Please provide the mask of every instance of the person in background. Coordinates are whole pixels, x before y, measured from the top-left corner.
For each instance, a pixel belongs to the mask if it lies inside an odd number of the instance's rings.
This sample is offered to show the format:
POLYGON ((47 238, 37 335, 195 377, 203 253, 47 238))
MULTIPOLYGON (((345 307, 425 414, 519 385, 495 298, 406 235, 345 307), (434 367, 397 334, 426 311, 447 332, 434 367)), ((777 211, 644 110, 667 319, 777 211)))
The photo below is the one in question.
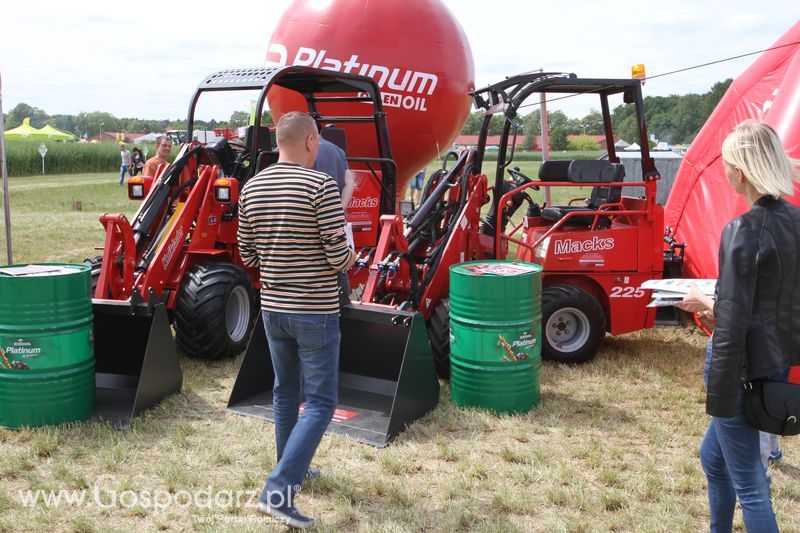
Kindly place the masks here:
POLYGON ((137 146, 132 149, 132 164, 130 174, 131 176, 135 176, 140 173, 141 173, 144 166, 145 161, 144 156, 141 151, 137 146))
POLYGON ((262 315, 275 375, 273 399, 277 463, 267 479, 258 504, 259 510, 296 528, 310 528, 315 521, 296 510, 294 496, 309 473, 309 466, 337 405, 340 337, 337 273, 348 269, 356 258, 346 239, 342 203, 336 184, 329 175, 310 169, 317 157, 320 136, 312 116, 301 112, 290 112, 281 117, 276 130, 279 160, 246 182, 240 197, 238 236, 241 258, 245 266, 259 267, 262 315), (302 395, 306 398, 303 416, 297 419, 302 395), (301 249, 302 253, 285 253, 292 248, 301 249))
POLYGON ((412 178, 409 184, 410 197, 413 207, 418 207, 420 199, 425 177, 425 169, 422 169, 412 178))
POLYGON ((737 126, 723 141, 721 152, 725 173, 731 187, 746 200, 750 210, 734 219, 723 230, 719 254, 719 273, 713 307, 715 327, 710 348, 706 411, 712 417, 700 448, 701 463, 707 478, 712 531, 731 531, 737 498, 741 506, 745 528, 752 532, 778 532, 778 527, 771 503, 770 484, 761 460, 759 431, 747 422, 743 414, 744 392, 741 382, 759 379, 786 380, 791 366, 800 364, 800 293, 796 289, 800 284, 800 214, 800 209, 781 199, 794 193, 795 163, 787 157, 777 134, 770 126, 747 120, 737 126))
MULTIPOLYGON (((328 141, 324 137, 320 137, 320 143, 318 153, 313 168, 329 175, 334 179, 342 199, 343 208, 346 216, 348 206, 353 193, 354 181, 353 173, 349 170, 345 152, 338 146, 328 141)), ((339 271, 338 277, 340 301, 342 305, 350 302, 350 286, 347 271, 339 271)))
POLYGON ((782 450, 780 444, 780 436, 761 431, 760 434, 760 449, 762 461, 766 469, 770 463, 771 463, 780 461, 783 457, 782 450))
POLYGON ((171 152, 173 141, 166 135, 159 135, 156 140, 156 155, 146 161, 141 173, 145 176, 150 176, 154 177, 157 169, 159 165, 168 163, 168 158, 171 152))
POLYGON ((343 149, 322 137, 320 137, 320 141, 318 153, 313 168, 329 175, 333 178, 336 184, 342 198, 343 207, 346 212, 349 203, 353 193, 354 183, 354 175, 349 169, 346 155, 343 149))
POLYGON ((120 143, 120 147, 121 165, 120 170, 119 185, 123 185, 126 172, 128 172, 131 166, 131 152, 127 150, 124 143, 120 143))

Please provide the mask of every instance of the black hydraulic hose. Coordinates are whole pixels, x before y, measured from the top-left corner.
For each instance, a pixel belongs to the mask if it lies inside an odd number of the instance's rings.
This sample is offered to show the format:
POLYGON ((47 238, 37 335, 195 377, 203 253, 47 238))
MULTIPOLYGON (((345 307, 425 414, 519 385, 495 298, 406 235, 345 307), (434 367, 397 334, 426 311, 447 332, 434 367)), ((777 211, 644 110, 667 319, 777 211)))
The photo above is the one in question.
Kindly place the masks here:
POLYGON ((466 204, 467 198, 469 192, 467 189, 468 184, 470 175, 471 175, 479 170, 474 164, 471 164, 465 168, 461 176, 462 185, 460 199, 460 203, 462 207, 466 204))
POLYGON ((373 298, 373 303, 379 303, 378 291, 382 288, 385 283, 385 279, 387 275, 387 271, 384 270, 380 273, 378 281, 376 285, 375 294, 373 298))
MULTIPOLYGON (((141 262, 137 265, 137 270, 142 271, 146 270, 148 268, 159 242, 161 238, 154 238, 149 247, 142 256, 141 262)), ((170 197, 167 206, 170 206, 177 198, 181 191, 193 185, 197 182, 198 178, 195 177, 178 187, 170 197)), ((163 228, 170 211, 168 208, 163 210, 162 217, 157 227, 164 229, 163 228)))
POLYGON ((436 177, 436 173, 440 173, 443 177, 428 198, 424 200, 412 218, 408 223, 408 227, 412 232, 421 226, 426 222, 430 212, 438 202, 446 190, 450 187, 449 180, 450 175, 438 169, 431 178, 433 181, 436 177))
POLYGON ((149 195, 148 199, 142 210, 142 214, 140 218, 134 221, 132 228, 136 240, 137 252, 145 244, 140 235, 150 235, 154 224, 160 213, 162 208, 168 205, 168 201, 174 181, 183 169, 189 158, 201 152, 204 148, 203 146, 197 146, 184 154, 174 161, 172 165, 165 171, 162 178, 153 194, 149 195))
POLYGON ((425 262, 429 264, 430 268, 417 288, 417 294, 414 295, 413 302, 419 302, 425 289, 428 285, 434 276, 442 258, 444 250, 455 226, 456 222, 463 210, 466 204, 466 198, 460 204, 451 218, 448 226, 443 234, 439 243, 425 262))
POLYGON ((381 297, 379 302, 378 303, 384 304, 388 304, 391 300, 392 298, 396 297, 396 293, 392 292, 393 293, 388 293, 384 295, 381 297))
MULTIPOLYGON (((198 146, 179 157, 165 170, 159 183, 156 193, 164 189, 170 190, 175 178, 183 168, 190 157, 202 151, 203 147, 198 146)), ((159 198, 158 193, 149 196, 145 203, 144 211, 149 210, 151 206, 161 200, 163 206, 163 199, 159 198)))
POLYGON ((398 252, 393 251, 388 254, 384 261, 380 261, 378 267, 382 268, 377 284, 376 283, 375 295, 373 298, 373 302, 378 302, 378 291, 385 285, 385 281, 389 271, 388 266, 394 259, 397 253, 398 252))
POLYGON ((452 176, 458 175, 461 170, 466 167, 470 151, 465 150, 461 155, 451 171, 447 171, 440 169, 435 172, 429 180, 429 184, 433 182, 438 173, 442 178, 428 198, 424 200, 415 214, 408 223, 408 227, 412 231, 419 227, 426 219, 428 214, 444 193, 446 189, 451 187, 450 180, 452 176))
POLYGON ((415 258, 408 252, 401 252, 399 255, 400 258, 405 259, 408 264, 410 271, 410 277, 411 285, 410 290, 412 306, 416 308, 417 304, 416 299, 418 287, 418 276, 415 258))
POLYGON ((424 242, 435 242, 437 235, 437 227, 443 212, 447 210, 447 206, 442 203, 437 203, 437 205, 427 220, 425 220, 421 226, 410 232, 407 238, 409 243, 409 251, 414 253, 419 245, 424 242))
POLYGON ((456 160, 457 162, 459 158, 459 154, 458 152, 453 150, 449 150, 449 151, 445 153, 443 158, 442 159, 442 164, 441 168, 442 170, 446 170, 446 166, 449 159, 453 156, 452 159, 456 160))
POLYGON ((198 177, 195 176, 178 187, 170 197, 167 206, 171 205, 177 198, 181 192, 185 189, 194 185, 198 181, 198 177))

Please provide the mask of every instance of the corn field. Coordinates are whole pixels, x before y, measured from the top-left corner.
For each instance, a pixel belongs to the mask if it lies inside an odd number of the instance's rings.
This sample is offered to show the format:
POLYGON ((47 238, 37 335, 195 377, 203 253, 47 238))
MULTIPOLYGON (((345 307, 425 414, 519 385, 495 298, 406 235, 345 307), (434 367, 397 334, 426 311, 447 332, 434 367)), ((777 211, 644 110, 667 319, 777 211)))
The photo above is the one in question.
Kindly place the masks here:
MULTIPOLYGON (((117 143, 68 143, 52 141, 44 141, 47 151, 44 164, 46 174, 69 174, 99 172, 118 172, 120 165, 119 147, 117 143)), ((8 176, 30 176, 42 174, 42 162, 39 152, 40 141, 6 141, 8 176)), ((552 152, 549 156, 553 159, 596 159, 603 153, 596 151, 572 151, 570 152, 552 152)), ((541 161, 541 151, 530 152, 516 151, 515 161, 541 161)), ((488 151, 484 157, 484 161, 497 161, 497 152, 488 151)), ((155 155, 155 145, 136 145, 143 150, 147 146, 149 156, 155 155)), ((177 151, 177 146, 173 150, 173 156, 177 151)), ((128 150, 133 147, 129 143, 128 150)))
MULTIPOLYGON (((66 174, 95 172, 118 171, 121 163, 119 152, 119 145, 115 143, 68 143, 52 141, 44 141, 47 151, 44 162, 45 174, 66 174)), ((6 155, 8 172, 8 176, 26 176, 42 174, 42 159, 39 153, 40 141, 6 141, 6 155)), ((148 145, 147 150, 151 156, 155 154, 154 145, 148 145)), ((138 146, 144 151, 144 145, 138 146)))

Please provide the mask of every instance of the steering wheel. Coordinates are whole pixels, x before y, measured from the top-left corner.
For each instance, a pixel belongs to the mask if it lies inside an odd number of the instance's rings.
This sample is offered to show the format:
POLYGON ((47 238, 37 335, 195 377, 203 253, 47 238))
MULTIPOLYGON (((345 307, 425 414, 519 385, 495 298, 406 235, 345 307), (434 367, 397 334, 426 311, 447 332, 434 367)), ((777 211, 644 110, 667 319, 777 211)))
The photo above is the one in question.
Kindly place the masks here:
MULTIPOLYGON (((512 168, 507 168, 507 172, 512 176, 515 186, 518 187, 535 181, 520 171, 519 167, 514 167, 512 168)), ((540 186, 533 186, 532 189, 537 191, 540 190, 540 186)))

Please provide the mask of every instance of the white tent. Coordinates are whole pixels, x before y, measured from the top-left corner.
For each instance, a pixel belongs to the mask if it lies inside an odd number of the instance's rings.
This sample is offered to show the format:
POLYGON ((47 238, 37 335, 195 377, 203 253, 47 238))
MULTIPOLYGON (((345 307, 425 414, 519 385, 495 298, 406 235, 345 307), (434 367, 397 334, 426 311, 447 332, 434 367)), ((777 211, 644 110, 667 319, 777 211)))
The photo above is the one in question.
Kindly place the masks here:
POLYGON ((149 133, 144 135, 140 136, 133 140, 133 144, 151 143, 155 143, 157 137, 161 135, 157 133, 149 133))
POLYGON ((668 143, 664 141, 659 141, 655 147, 654 150, 661 151, 667 151, 671 150, 671 145, 668 143))
MULTIPOLYGON (((214 142, 222 138, 217 136, 214 131, 194 130, 193 133, 193 139, 203 143, 207 143, 214 142)), ((163 135, 158 133, 148 133, 133 140, 133 144, 151 143, 155 143, 158 136, 163 135)))
POLYGON ((614 145, 615 149, 626 149, 626 148, 631 145, 623 139, 620 139, 616 141, 614 145))
POLYGON ((194 130, 192 131, 193 140, 203 143, 208 143, 215 142, 223 137, 216 135, 214 131, 194 130))
POLYGON ((642 149, 641 148, 638 144, 634 142, 634 143, 623 149, 626 151, 639 151, 642 149))

